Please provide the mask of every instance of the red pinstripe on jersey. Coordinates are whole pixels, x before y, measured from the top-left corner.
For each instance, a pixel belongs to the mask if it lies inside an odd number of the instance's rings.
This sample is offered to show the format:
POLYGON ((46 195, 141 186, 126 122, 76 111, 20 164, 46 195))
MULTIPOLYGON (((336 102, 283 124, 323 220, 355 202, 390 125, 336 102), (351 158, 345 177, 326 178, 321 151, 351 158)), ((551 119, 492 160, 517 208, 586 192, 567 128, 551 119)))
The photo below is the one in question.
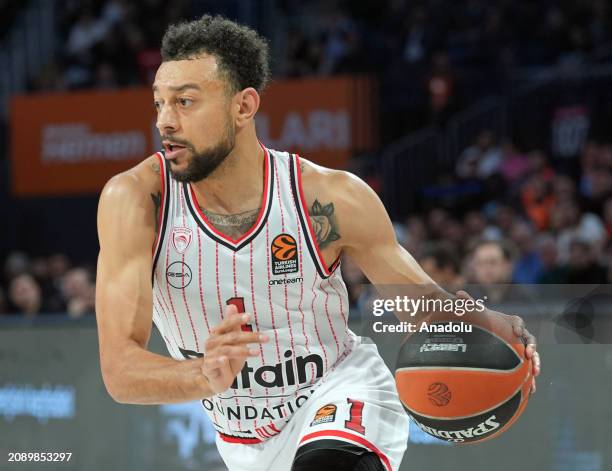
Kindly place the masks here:
MULTIPOLYGON (((274 310, 272 299, 271 287, 269 283, 271 278, 270 273, 270 255, 269 251, 266 251, 267 259, 267 267, 266 269, 268 277, 268 296, 270 312, 271 326, 273 330, 275 342, 277 357, 277 361, 281 362, 278 333, 276 326, 274 310)), ((270 247, 269 234, 269 227, 270 226, 266 225, 266 247, 270 247)))
MULTIPOLYGON (((170 308, 172 312, 176 325, 181 342, 182 347, 185 348, 185 342, 177 315, 172 298, 170 291, 170 287, 169 283, 166 283, 166 289, 170 303, 170 308)), ((167 268, 169 265, 169 258, 170 244, 166 243, 166 262, 165 264, 167 268)))
MULTIPOLYGON (((314 327, 318 342, 324 356, 325 368, 328 369, 328 360, 326 348, 321 338, 318 327, 317 316, 314 316, 313 321, 314 319, 314 327)), ((314 313, 315 310, 315 302, 317 297, 317 293, 315 289, 315 284, 319 278, 317 273, 313 279, 313 283, 311 287, 312 297, 312 301, 311 308, 314 313)))
POLYGON ((198 247, 198 284, 200 300, 200 305, 202 310, 202 314, 207 330, 207 334, 210 334, 210 325, 206 311, 206 305, 204 301, 203 285, 202 278, 202 250, 201 235, 199 231, 196 231, 197 235, 198 247))
MULTIPOLYGON (((277 195, 278 203, 280 211, 281 225, 281 232, 284 233, 286 232, 285 225, 284 208, 281 200, 281 196, 280 179, 278 175, 278 166, 275 166, 277 195)), ((290 315, 288 305, 288 288, 286 284, 284 286, 284 291, 285 301, 284 305, 286 313, 287 323, 289 329, 291 350, 295 352, 295 348, 293 334, 292 323, 290 319, 290 315)), ((287 273, 283 276, 287 279, 287 273)))
MULTIPOLYGON (((200 352, 200 348, 198 338, 189 306, 187 299, 185 290, 182 290, 182 296, 184 305, 191 327, 194 338, 196 351, 200 352)), ((179 192, 180 196, 179 198, 182 211, 182 215, 183 227, 185 224, 185 206, 183 196, 183 194, 179 192)), ((182 271, 183 277, 185 274, 184 269, 185 255, 183 252, 181 259, 182 264, 182 271)))

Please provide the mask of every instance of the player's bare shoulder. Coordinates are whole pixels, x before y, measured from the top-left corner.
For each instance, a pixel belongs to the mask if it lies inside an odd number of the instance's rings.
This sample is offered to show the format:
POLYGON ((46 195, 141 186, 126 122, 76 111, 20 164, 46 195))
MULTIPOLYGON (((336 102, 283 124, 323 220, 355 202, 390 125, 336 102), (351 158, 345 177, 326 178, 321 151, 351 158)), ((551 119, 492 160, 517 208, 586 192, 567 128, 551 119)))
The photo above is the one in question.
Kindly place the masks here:
POLYGON ((355 213, 355 207, 359 205, 359 200, 364 191, 371 191, 365 183, 353 174, 345 171, 330 169, 313 163, 300 157, 300 169, 302 176, 302 186, 312 226, 320 248, 324 250, 328 248, 335 248, 339 251, 346 243, 350 236, 347 232, 351 226, 350 219, 355 213))
POLYGON ((364 235, 369 237, 376 233, 376 226, 387 222, 388 217, 378 196, 364 181, 350 172, 326 168, 300 158, 300 167, 302 175, 302 186, 312 225, 319 244, 322 249, 326 247, 341 249, 359 245, 364 240, 364 235))
POLYGON ((147 229, 155 229, 150 231, 152 239, 158 232, 158 215, 162 200, 162 184, 160 163, 158 157, 152 155, 133 167, 121 173, 114 176, 107 182, 102 191, 98 208, 98 222, 99 232, 103 231, 107 225, 115 225, 120 222, 124 224, 138 224, 147 229))

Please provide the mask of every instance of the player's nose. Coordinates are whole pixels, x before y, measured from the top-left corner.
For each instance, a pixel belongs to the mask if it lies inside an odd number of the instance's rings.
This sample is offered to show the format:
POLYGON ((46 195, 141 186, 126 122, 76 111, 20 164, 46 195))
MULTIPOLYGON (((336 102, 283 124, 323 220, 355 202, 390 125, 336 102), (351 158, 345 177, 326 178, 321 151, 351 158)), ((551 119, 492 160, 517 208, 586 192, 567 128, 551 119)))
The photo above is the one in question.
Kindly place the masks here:
POLYGON ((156 122, 156 126, 161 135, 165 135, 169 134, 174 133, 179 130, 179 123, 178 118, 176 114, 171 107, 165 106, 160 109, 158 113, 156 122))

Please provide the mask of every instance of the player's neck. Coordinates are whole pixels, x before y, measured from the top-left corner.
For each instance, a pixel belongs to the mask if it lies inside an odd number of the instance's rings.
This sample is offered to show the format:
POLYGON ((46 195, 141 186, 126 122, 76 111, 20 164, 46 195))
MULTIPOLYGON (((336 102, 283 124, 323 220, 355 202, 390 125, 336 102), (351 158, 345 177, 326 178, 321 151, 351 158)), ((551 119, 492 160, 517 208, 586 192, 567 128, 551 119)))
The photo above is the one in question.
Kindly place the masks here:
POLYGON ((218 169, 210 176, 204 180, 192 184, 198 198, 199 204, 207 210, 222 214, 234 214, 260 207, 263 189, 264 173, 264 152, 254 132, 244 136, 237 135, 235 147, 218 169))

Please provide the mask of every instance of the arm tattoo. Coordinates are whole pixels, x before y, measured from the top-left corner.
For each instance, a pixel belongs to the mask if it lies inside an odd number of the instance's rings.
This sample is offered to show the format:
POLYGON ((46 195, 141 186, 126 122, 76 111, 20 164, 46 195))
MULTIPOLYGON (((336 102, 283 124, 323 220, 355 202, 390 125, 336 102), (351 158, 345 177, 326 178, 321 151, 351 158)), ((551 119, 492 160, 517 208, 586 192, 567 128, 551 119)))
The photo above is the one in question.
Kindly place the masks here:
POLYGON ((151 193, 150 195, 154 205, 154 212, 155 230, 156 236, 159 230, 159 213, 161 205, 161 192, 159 191, 155 194, 151 193))
POLYGON ((229 237, 236 239, 248 232, 256 221, 260 211, 260 208, 255 209, 235 214, 219 214, 211 212, 200 206, 202 212, 210 223, 218 230, 229 237))
POLYGON ((156 174, 160 174, 160 167, 158 162, 156 161, 155 161, 151 163, 151 167, 156 174))
POLYGON ((338 232, 338 225, 334 211, 334 206, 331 202, 322 206, 316 198, 313 204, 309 211, 310 220, 316 237, 317 242, 320 248, 323 249, 332 242, 340 239, 340 235, 338 232))

